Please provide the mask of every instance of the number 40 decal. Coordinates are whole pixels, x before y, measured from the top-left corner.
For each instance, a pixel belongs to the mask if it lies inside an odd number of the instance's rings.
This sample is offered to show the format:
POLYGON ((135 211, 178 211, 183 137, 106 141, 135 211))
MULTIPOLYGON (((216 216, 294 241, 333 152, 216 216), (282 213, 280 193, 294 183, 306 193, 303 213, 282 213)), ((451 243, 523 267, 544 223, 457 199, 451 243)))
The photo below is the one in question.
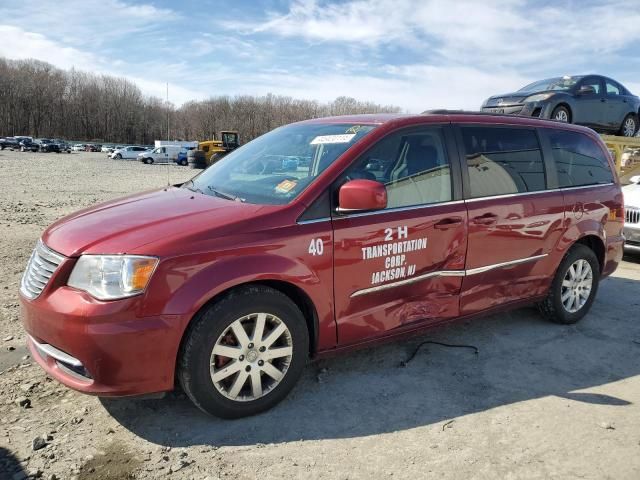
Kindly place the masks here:
POLYGON ((312 239, 309 246, 308 253, 314 256, 319 256, 323 255, 323 251, 324 249, 323 245, 323 241, 319 238, 315 239, 312 239))

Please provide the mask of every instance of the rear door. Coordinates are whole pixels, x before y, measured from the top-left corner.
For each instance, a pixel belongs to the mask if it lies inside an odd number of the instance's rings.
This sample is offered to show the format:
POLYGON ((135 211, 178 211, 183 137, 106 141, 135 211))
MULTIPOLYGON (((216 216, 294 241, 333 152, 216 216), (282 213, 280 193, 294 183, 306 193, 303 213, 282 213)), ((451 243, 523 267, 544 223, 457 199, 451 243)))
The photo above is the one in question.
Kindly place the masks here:
POLYGON ((558 190, 547 190, 548 186, 557 183, 549 165, 543 156, 537 130, 530 128, 469 124, 458 128, 459 144, 463 146, 462 173, 469 223, 466 268, 460 303, 461 314, 471 314, 512 302, 544 294, 548 285, 550 270, 547 259, 562 234, 564 211, 562 193, 558 190))
POLYGON ((339 344, 345 345, 458 316, 458 297, 461 285, 466 247, 466 209, 461 197, 459 164, 450 160, 458 154, 449 125, 420 127, 389 134, 353 163, 333 190, 349 179, 364 178, 385 183, 389 203, 385 210, 351 214, 333 213, 335 309, 339 344))
POLYGON ((622 87, 611 79, 605 79, 606 109, 606 127, 612 130, 616 130, 620 128, 624 118, 631 108, 627 103, 627 98, 622 87))
POLYGON ((604 95, 604 86, 601 77, 595 76, 588 76, 581 80, 576 87, 576 92, 581 88, 585 86, 593 87, 594 93, 590 94, 582 94, 576 93, 574 99, 575 102, 572 121, 577 124, 601 128, 606 125, 606 99, 604 95))

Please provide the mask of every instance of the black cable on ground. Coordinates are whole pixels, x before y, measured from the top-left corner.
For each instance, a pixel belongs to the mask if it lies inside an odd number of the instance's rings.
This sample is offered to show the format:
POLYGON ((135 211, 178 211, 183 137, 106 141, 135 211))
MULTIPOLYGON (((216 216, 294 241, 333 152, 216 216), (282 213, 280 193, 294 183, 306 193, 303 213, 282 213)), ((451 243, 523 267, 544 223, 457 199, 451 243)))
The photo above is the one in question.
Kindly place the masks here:
POLYGON ((408 359, 400 362, 400 367, 405 367, 412 361, 419 351, 422 346, 428 344, 433 344, 453 348, 461 348, 472 349, 477 356, 479 353, 479 349, 475 346, 471 345, 457 344, 450 344, 434 341, 424 341, 418 345, 408 359))

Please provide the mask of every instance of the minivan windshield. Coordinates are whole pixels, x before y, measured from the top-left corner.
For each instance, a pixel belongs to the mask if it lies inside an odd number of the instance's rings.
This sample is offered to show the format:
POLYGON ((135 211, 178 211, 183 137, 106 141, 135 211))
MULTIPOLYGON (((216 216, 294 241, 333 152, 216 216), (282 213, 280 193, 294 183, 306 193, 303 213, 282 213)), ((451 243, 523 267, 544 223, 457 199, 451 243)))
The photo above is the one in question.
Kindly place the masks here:
POLYGON ((310 123, 288 125, 274 130, 240 147, 182 186, 190 190, 227 199, 257 204, 287 204, 296 197, 345 151, 376 127, 372 125, 348 124, 323 124, 310 123))
POLYGON ((571 77, 568 76, 564 77, 560 77, 543 80, 532 83, 520 89, 519 92, 530 92, 553 91, 566 91, 571 89, 582 77, 578 76, 573 76, 571 77))

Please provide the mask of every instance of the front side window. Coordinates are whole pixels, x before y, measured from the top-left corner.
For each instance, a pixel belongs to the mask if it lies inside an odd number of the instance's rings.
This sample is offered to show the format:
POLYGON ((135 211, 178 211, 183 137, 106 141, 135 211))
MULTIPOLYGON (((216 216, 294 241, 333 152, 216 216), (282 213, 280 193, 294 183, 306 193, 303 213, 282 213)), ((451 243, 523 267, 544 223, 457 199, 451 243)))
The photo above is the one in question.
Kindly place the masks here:
POLYGON ((236 149, 199 175, 183 185, 183 187, 201 193, 249 203, 278 205, 288 203, 296 197, 339 157, 376 127, 374 125, 318 123, 307 124, 294 124, 278 128, 236 149))
POLYGON ((590 87, 593 88, 595 94, 599 95, 601 92, 601 85, 600 80, 596 77, 589 77, 591 78, 587 78, 580 84, 580 88, 586 87, 590 87))
POLYGON ((611 183, 614 179, 608 160, 605 154, 596 142, 586 135, 576 132, 556 130, 547 130, 558 174, 559 187, 582 186, 611 183))
POLYGON ((437 127, 426 127, 417 130, 395 133, 381 140, 354 163, 346 172, 341 183, 354 179, 366 179, 378 181, 385 185, 387 193, 387 208, 393 208, 446 202, 452 199, 451 171, 444 140, 442 129, 437 127))
POLYGON ((469 180, 469 188, 468 197, 475 198, 508 194, 540 191, 546 189, 546 178, 543 159, 536 132, 530 129, 524 129, 497 127, 461 127, 469 180))

